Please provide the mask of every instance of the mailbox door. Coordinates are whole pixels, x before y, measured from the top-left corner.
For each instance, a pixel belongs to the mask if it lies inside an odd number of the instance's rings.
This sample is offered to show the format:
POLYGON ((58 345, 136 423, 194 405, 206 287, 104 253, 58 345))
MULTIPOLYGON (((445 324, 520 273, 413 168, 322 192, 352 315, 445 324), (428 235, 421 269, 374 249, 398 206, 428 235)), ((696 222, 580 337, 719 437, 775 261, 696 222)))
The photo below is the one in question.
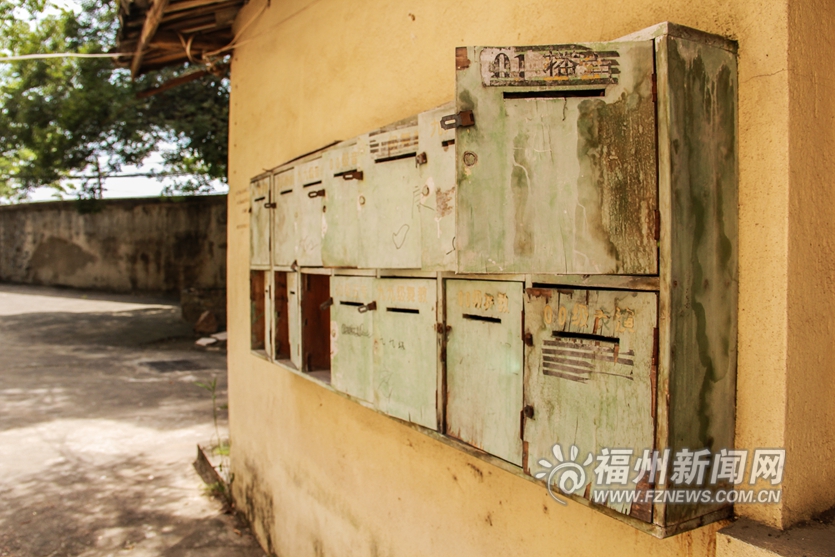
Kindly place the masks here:
POLYGON ((360 168, 358 159, 360 146, 355 142, 350 144, 337 146, 323 155, 323 183, 326 194, 323 203, 323 222, 322 259, 324 266, 355 268, 359 266, 359 220, 358 189, 360 168))
MULTIPOLYGON (((600 455, 602 449, 629 449, 635 458, 654 448, 655 330, 657 326, 657 294, 649 292, 608 291, 536 288, 525 291, 525 332, 531 335, 532 345, 526 349, 525 402, 532 410, 525 419, 524 428, 528 451, 529 474, 544 470, 537 464, 541 458, 553 461, 552 448, 558 442, 566 455, 573 444, 579 448, 578 462, 584 460, 587 454, 600 455)), ((651 505, 642 505, 631 509, 627 502, 608 505, 618 511, 651 521, 651 505)), ((643 487, 631 483, 635 476, 631 459, 627 483, 607 486, 620 489, 643 487)), ((596 487, 595 474, 589 473, 586 481, 596 487)))
POLYGON ((653 42, 646 41, 501 48, 474 47, 459 51, 459 58, 468 57, 468 64, 457 71, 457 111, 473 111, 474 125, 457 128, 456 145, 458 168, 457 242, 460 272, 535 272, 569 274, 619 274, 648 275, 657 274, 657 196, 653 42))
POLYGON ((288 303, 290 359, 292 364, 298 369, 302 370, 302 355, 301 348, 302 330, 301 295, 301 280, 299 272, 287 272, 287 295, 288 303))
POLYGON ((273 247, 273 264, 281 266, 291 266, 296 259, 298 215, 298 193, 295 186, 295 168, 290 168, 279 172, 273 175, 273 181, 272 200, 275 205, 272 243, 273 247))
POLYGON ((250 232, 250 262, 252 266, 268 266, 270 262, 270 211, 268 207, 271 201, 270 196, 270 177, 268 176, 251 183, 250 191, 251 197, 250 232))
POLYGON ((454 112, 454 104, 450 103, 436 109, 422 113, 418 116, 419 136, 418 154, 425 154, 425 161, 421 166, 421 188, 418 206, 421 234, 421 262, 423 270, 455 270, 457 262, 457 254, 455 250, 455 216, 456 194, 455 167, 455 129, 443 129, 440 125, 441 118, 454 112))
POLYGON ((374 296, 377 306, 374 316, 373 383, 375 407, 392 416, 433 429, 437 429, 436 395, 438 382, 437 345, 436 281, 429 279, 396 279, 376 279, 374 285, 374 296))
POLYGON ((421 187, 420 172, 415 160, 418 146, 418 125, 414 124, 388 131, 373 132, 364 138, 367 148, 364 159, 364 180, 359 184, 360 268, 420 268, 421 260, 420 220, 418 215, 417 200, 421 187))
POLYGON ((454 280, 446 280, 446 314, 449 331, 447 341, 447 434, 517 465, 522 465, 521 413, 523 405, 523 356, 522 324, 523 284, 514 282, 454 280))
POLYGON ((330 326, 331 378, 332 385, 338 390, 368 402, 373 402, 372 374, 373 370, 373 323, 374 311, 362 311, 373 299, 374 277, 354 277, 332 276, 331 281, 331 293, 333 304, 330 309, 331 322, 330 326))
POLYGON ((323 230, 323 201, 325 197, 325 192, 322 181, 321 157, 297 166, 296 185, 298 192, 299 220, 297 254, 297 261, 300 266, 322 266, 321 249, 323 230))

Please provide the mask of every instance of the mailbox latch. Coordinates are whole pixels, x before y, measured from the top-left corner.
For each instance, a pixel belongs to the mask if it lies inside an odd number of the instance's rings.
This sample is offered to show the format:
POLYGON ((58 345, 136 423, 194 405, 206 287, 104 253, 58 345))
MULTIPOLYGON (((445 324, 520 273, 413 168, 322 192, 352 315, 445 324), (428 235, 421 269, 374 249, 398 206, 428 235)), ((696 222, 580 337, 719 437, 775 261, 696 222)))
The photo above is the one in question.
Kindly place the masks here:
POLYGON ((443 129, 452 129, 460 127, 467 127, 475 125, 474 115, 472 110, 460 111, 456 114, 448 115, 441 118, 440 124, 443 129))

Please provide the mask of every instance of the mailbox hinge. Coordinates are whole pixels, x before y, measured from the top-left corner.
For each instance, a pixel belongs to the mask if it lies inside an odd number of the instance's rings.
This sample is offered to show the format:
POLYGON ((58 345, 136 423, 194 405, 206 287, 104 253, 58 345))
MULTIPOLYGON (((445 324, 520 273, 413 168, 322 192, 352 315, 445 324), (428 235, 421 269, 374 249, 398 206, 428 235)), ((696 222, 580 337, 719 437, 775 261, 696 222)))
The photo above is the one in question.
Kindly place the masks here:
POLYGON ((460 127, 467 127, 475 125, 474 115, 472 110, 460 111, 456 114, 448 115, 441 118, 440 124, 443 129, 452 129, 460 127))

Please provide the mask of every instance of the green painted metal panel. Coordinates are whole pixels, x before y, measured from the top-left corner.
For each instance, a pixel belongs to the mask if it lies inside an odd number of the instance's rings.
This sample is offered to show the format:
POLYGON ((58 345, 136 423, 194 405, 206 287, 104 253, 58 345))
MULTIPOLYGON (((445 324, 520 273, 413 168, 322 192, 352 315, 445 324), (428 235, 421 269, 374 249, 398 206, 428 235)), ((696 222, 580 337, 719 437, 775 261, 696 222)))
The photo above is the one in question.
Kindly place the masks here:
MULTIPOLYGON (((663 63, 669 88, 667 110, 669 121, 669 168, 671 233, 670 238, 670 337, 669 372, 669 445, 674 452, 684 448, 694 451, 706 448, 714 453, 734 446, 734 407, 736 385, 738 260, 737 83, 737 62, 734 53, 698 42, 666 36, 660 43, 659 65, 663 63)), ((714 511, 724 505, 669 505, 666 514, 666 524, 674 524, 714 511)))
POLYGON ((358 181, 352 173, 359 170, 359 145, 355 140, 335 146, 323 155, 323 185, 327 195, 324 199, 322 254, 323 265, 329 267, 359 267, 359 226, 358 181))
POLYGON ((421 188, 420 171, 415 162, 418 145, 418 123, 413 121, 406 124, 400 124, 368 134, 363 139, 365 150, 362 159, 364 178, 358 185, 360 264, 362 268, 417 269, 421 267, 421 232, 417 206, 421 188))
MULTIPOLYGON (((579 448, 579 462, 584 461, 588 454, 600 455, 603 448, 632 450, 632 458, 654 449, 655 330, 657 326, 657 294, 649 292, 574 290, 562 288, 530 288, 525 291, 525 331, 532 336, 526 349, 525 404, 531 408, 525 420, 525 439, 528 451, 527 465, 531 474, 545 469, 536 463, 543 458, 553 462, 552 445, 559 443, 565 456, 573 444, 579 448)), ((586 477, 593 488, 636 489, 631 463, 626 483, 597 486, 593 472, 586 477)), ((631 511, 629 502, 608 505, 626 515, 631 511)))
POLYGON ((288 307, 289 325, 290 360, 297 369, 302 370, 301 340, 302 336, 301 295, 301 278, 299 272, 287 272, 288 307))
POLYGON ((449 327, 446 350, 447 382, 447 434, 514 464, 522 465, 521 413, 523 404, 523 348, 522 333, 523 283, 496 281, 446 280, 445 284, 446 292, 446 320, 449 327))
POLYGON ((299 192, 296 187, 296 177, 295 168, 281 170, 273 175, 272 201, 275 205, 273 221, 273 265, 290 266, 296 259, 297 233, 298 205, 299 192))
POLYGON ((459 60, 457 75, 457 111, 472 111, 476 125, 457 128, 456 139, 458 190, 457 237, 459 272, 520 272, 574 274, 657 274, 656 216, 657 202, 653 45, 652 41, 499 48, 477 47, 467 49, 467 61, 459 60))
POLYGON ((373 383, 375 407, 392 416, 433 429, 437 429, 436 403, 438 371, 437 351, 438 347, 437 318, 437 296, 436 281, 431 279, 392 278, 374 280, 374 297, 378 307, 373 313, 374 346, 373 351, 373 383))
POLYGON ((330 309, 331 321, 331 380, 334 388, 368 402, 372 402, 374 398, 373 385, 374 311, 360 312, 361 307, 373 302, 374 277, 353 277, 333 276, 331 280, 331 293, 333 304, 330 309))
POLYGON ((422 184, 418 207, 420 220, 422 252, 421 265, 423 270, 455 270, 457 265, 457 254, 455 250, 455 213, 457 185, 455 179, 455 129, 444 130, 440 124, 441 118, 454 112, 454 104, 450 103, 435 109, 421 113, 418 117, 419 137, 418 152, 425 154, 426 159, 421 168, 421 176, 422 184))
POLYGON ((250 264, 254 266, 266 266, 270 264, 270 211, 267 207, 270 202, 270 177, 266 176, 251 183, 250 190, 250 264))
POLYGON ((321 248, 323 232, 323 201, 325 197, 325 191, 322 182, 322 158, 318 158, 299 164, 296 168, 296 187, 298 199, 298 230, 297 261, 299 266, 322 266, 321 248))

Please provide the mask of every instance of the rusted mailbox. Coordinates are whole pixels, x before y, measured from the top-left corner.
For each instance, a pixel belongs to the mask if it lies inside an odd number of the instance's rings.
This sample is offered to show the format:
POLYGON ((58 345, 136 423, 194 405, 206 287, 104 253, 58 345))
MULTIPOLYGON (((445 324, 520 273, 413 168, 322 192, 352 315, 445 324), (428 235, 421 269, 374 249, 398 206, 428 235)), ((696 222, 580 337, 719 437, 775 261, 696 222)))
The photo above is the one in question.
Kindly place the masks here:
POLYGON ((416 162, 418 143, 418 123, 414 118, 365 135, 360 140, 364 148, 361 159, 363 170, 363 179, 358 183, 357 218, 359 225, 359 267, 366 268, 408 269, 419 269, 421 265, 421 234, 417 203, 417 197, 421 188, 420 170, 416 162))
POLYGON ((273 233, 272 237, 273 253, 273 265, 290 267, 296 259, 298 216, 298 201, 299 197, 296 185, 296 175, 295 166, 281 168, 273 174, 272 202, 273 210, 273 233))
POLYGON ((642 41, 498 48, 477 47, 458 52, 468 65, 457 72, 458 115, 456 138, 458 158, 458 247, 460 272, 523 272, 650 275, 657 273, 657 232, 656 123, 654 95, 654 42, 642 41))
POLYGON ((270 265, 270 218, 271 196, 270 189, 271 178, 268 174, 252 180, 250 187, 250 266, 255 267, 266 267, 270 265))
POLYGON ((322 165, 322 177, 325 194, 323 202, 322 229, 323 233, 322 248, 322 259, 324 266, 331 267, 355 268, 359 266, 359 202, 358 185, 363 178, 363 172, 359 164, 360 145, 356 139, 335 145, 323 154, 322 165))
POLYGON ((446 408, 447 434, 514 464, 521 465, 523 457, 520 418, 523 406, 523 360, 524 356, 522 336, 523 300, 523 284, 518 282, 460 280, 446 280, 446 318, 449 329, 446 348, 447 396, 446 408))
POLYGON ((321 250, 323 231, 323 201, 325 197, 325 191, 322 178, 322 160, 320 154, 311 160, 301 161, 296 165, 296 191, 298 207, 296 260, 299 266, 322 266, 321 250))
POLYGON ((430 279, 353 277, 337 276, 332 278, 331 357, 334 388, 368 402, 383 413, 437 430, 438 355, 437 310, 437 282, 430 279))
POLYGON ((374 336, 373 359, 373 394, 375 407, 392 416, 433 429, 437 429, 437 395, 438 383, 437 282, 430 279, 391 278, 374 280, 374 299, 376 307, 372 314, 374 336))
POLYGON ((370 403, 373 399, 373 311, 369 311, 373 306, 373 283, 375 279, 371 277, 356 277, 334 276, 331 281, 331 295, 333 302, 331 308, 330 341, 332 384, 338 390, 370 403))
POLYGON ((457 266, 457 255, 455 247, 455 219, 456 197, 455 164, 455 129, 442 129, 440 124, 443 117, 450 113, 454 105, 450 103, 441 107, 419 114, 418 119, 419 134, 417 162, 421 170, 421 184, 417 206, 420 219, 422 255, 421 264, 423 270, 455 270, 457 266))
MULTIPOLYGON (((657 367, 657 293, 650 292, 592 290, 561 288, 528 288, 525 297, 525 333, 527 337, 523 419, 529 471, 539 458, 548 457, 555 442, 566 448, 574 445, 597 456, 602 449, 631 449, 636 456, 654 448, 655 386, 657 367)), ((647 521, 646 507, 636 506, 633 514, 647 521)), ((617 503, 610 506, 622 512, 630 513, 630 504, 617 503)), ((587 482, 596 488, 593 482, 594 475, 590 473, 587 482)), ((639 487, 627 482, 623 489, 639 487)))

